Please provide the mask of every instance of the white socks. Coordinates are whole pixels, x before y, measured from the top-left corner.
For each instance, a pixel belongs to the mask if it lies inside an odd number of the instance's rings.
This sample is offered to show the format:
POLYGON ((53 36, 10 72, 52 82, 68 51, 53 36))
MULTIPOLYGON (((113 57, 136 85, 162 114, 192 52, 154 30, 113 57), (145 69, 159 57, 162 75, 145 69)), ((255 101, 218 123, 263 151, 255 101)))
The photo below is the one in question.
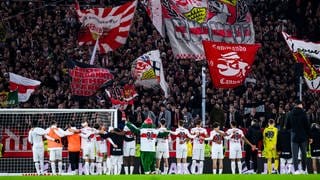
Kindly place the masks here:
POLYGON ((203 161, 200 161, 199 164, 198 174, 203 174, 203 161))
POLYGON ((192 174, 195 174, 196 162, 196 160, 192 160, 191 171, 192 174))
POLYGON ((134 166, 130 166, 130 174, 133 174, 134 168, 134 166))
POLYGON ((118 166, 117 170, 117 175, 120 175, 121 173, 121 169, 122 165, 120 163, 116 165, 118 166))
POLYGON ((231 164, 231 168, 232 174, 235 174, 236 166, 235 161, 232 161, 231 164))
POLYGON ((168 172, 168 167, 164 167, 164 174, 167 174, 168 172))
POLYGON ((54 162, 51 162, 51 170, 53 175, 57 174, 56 173, 56 169, 55 164, 54 162))
POLYGON ((36 173, 39 175, 40 175, 40 171, 39 162, 35 162, 36 173))
POLYGON ((181 173, 184 174, 189 174, 185 172, 188 172, 188 163, 183 163, 183 165, 181 173))
POLYGON ((85 162, 84 167, 84 171, 85 175, 89 175, 89 162, 85 162))
POLYGON ((40 160, 40 174, 42 174, 43 176, 44 172, 44 161, 42 160, 40 160))
POLYGON ((90 165, 90 172, 89 170, 90 174, 94 174, 94 167, 95 169, 94 165, 96 164, 91 162, 90 165))
MULTIPOLYGON (((223 169, 219 169, 218 172, 219 170, 218 174, 222 174, 223 169)), ((216 174, 217 169, 213 169, 213 174, 216 174)))
POLYGON ((100 162, 96 163, 97 169, 97 174, 100 175, 102 174, 102 164, 103 163, 100 162))
POLYGON ((62 162, 60 160, 58 163, 58 174, 61 175, 62 173, 62 162))
POLYGON ((238 166, 239 174, 242 174, 242 164, 240 160, 237 162, 238 166))
POLYGON ((183 168, 181 167, 181 163, 177 163, 177 174, 183 174, 183 168))
POLYGON ((124 166, 124 170, 126 175, 130 174, 129 173, 129 167, 128 166, 124 166))
POLYGON ((107 172, 107 162, 105 161, 103 161, 103 173, 106 174, 107 172))

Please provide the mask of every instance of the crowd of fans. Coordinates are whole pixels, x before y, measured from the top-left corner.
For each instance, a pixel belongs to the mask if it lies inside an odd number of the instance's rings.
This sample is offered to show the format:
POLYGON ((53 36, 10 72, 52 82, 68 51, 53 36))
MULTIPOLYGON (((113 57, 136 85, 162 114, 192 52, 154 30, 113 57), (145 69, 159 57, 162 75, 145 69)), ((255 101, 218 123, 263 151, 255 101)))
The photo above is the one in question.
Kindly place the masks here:
MULTIPOLYGON (((76 18, 74 7, 66 1, 57 5, 41 1, 11 1, 7 0, 0 3, 1 33, 6 35, 0 39, 0 91, 9 91, 8 87, 9 81, 8 73, 12 72, 32 79, 41 80, 41 85, 33 94, 28 102, 18 104, 20 108, 111 108, 111 103, 102 87, 93 97, 81 98, 73 97, 70 90, 70 83, 71 79, 65 64, 67 59, 73 59, 88 63, 92 52, 92 47, 78 46, 77 41, 77 35, 80 25, 76 18)), ((245 84, 235 89, 217 89, 213 87, 209 72, 207 72, 206 97, 206 126, 210 127, 215 120, 227 127, 229 123, 235 116, 240 126, 246 127, 252 119, 258 119, 261 125, 265 126, 269 118, 274 118, 279 127, 283 122, 284 116, 292 107, 293 103, 298 97, 296 76, 294 70, 295 62, 281 34, 281 30, 300 38, 312 41, 320 41, 320 3, 315 0, 247 0, 254 22, 256 42, 262 45, 257 55, 251 72, 245 84), (263 102, 265 106, 265 113, 256 113, 254 107, 249 115, 244 113, 245 104, 263 102)), ((138 119, 149 115, 149 110, 157 118, 162 111, 169 111, 170 115, 171 127, 176 126, 176 118, 185 119, 187 128, 193 126, 194 122, 201 118, 201 67, 203 62, 191 60, 175 60, 168 39, 162 38, 153 26, 143 7, 139 3, 127 43, 119 49, 104 55, 97 56, 96 66, 110 69, 115 77, 112 86, 122 86, 130 81, 131 62, 144 53, 150 50, 160 49, 166 78, 169 85, 170 96, 166 99, 160 89, 154 90, 135 87, 139 95, 135 99, 134 106, 126 108, 126 113, 130 120, 139 125, 138 119)), ((309 91, 304 84, 302 94, 303 100, 308 116, 312 122, 320 122, 319 94, 309 91)), ((100 1, 107 6, 119 5, 119 1, 100 1)))

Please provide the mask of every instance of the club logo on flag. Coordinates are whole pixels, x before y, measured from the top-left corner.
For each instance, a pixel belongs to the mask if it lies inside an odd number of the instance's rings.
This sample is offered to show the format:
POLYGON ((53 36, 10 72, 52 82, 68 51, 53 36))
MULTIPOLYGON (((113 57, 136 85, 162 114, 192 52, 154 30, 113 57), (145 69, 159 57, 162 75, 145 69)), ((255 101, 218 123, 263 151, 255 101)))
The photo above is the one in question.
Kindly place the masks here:
POLYGON ((84 10, 80 10, 79 4, 76 4, 76 10, 79 20, 82 24, 82 28, 79 33, 78 40, 80 45, 93 45, 98 39, 98 50, 102 53, 106 53, 114 50, 125 44, 127 39, 134 15, 135 10, 137 1, 132 1, 116 7, 112 8, 95 8, 84 10))
POLYGON ((302 63, 303 64, 304 78, 307 85, 310 90, 313 91, 320 92, 320 70, 319 65, 317 69, 313 64, 312 64, 310 60, 307 56, 303 54, 301 50, 298 51, 293 53, 294 58, 298 63, 302 63))
POLYGON ((209 69, 214 86, 218 88, 233 88, 241 85, 244 81, 247 75, 251 71, 251 67, 254 61, 255 54, 260 46, 259 44, 255 44, 251 45, 247 44, 233 44, 214 42, 207 41, 203 41, 205 52, 207 58, 208 64, 209 69))
POLYGON ((191 59, 200 60, 205 59, 204 51, 202 44, 202 40, 210 40, 218 42, 222 42, 251 44, 254 43, 255 35, 251 16, 248 8, 244 0, 225 0, 221 1, 211 0, 179 0, 175 1, 171 0, 163 0, 162 3, 164 20, 168 35, 174 55, 178 59, 191 59))
POLYGON ((159 50, 155 50, 144 54, 136 59, 133 63, 131 72, 135 80, 135 85, 140 85, 147 88, 156 88, 160 85, 164 92, 166 97, 168 96, 168 86, 165 80, 164 75, 161 58, 160 59, 160 54, 159 50))

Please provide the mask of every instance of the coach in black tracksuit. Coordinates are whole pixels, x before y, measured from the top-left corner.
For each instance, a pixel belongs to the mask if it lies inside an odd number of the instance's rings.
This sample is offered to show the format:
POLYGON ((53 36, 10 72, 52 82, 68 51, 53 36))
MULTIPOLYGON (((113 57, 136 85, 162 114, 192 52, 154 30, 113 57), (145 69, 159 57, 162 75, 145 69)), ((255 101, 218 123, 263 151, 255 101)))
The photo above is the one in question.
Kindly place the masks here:
POLYGON ((302 102, 298 100, 298 101, 295 102, 295 106, 288 115, 287 123, 286 128, 291 131, 291 142, 293 161, 295 172, 295 173, 299 173, 298 170, 298 154, 300 148, 301 153, 301 157, 302 169, 305 173, 306 169, 306 151, 308 142, 310 135, 310 123, 307 117, 306 113, 303 109, 303 107, 302 102))
MULTIPOLYGON (((251 122, 251 126, 249 127, 248 132, 246 135, 246 137, 251 144, 258 146, 259 141, 263 140, 262 139, 262 133, 259 124, 256 119, 253 119, 251 122)), ((244 144, 246 145, 244 146, 246 154, 245 159, 246 166, 248 170, 251 169, 250 164, 250 160, 254 161, 253 162, 253 166, 254 172, 257 172, 257 161, 258 151, 257 149, 253 150, 252 149, 248 144, 244 144)))

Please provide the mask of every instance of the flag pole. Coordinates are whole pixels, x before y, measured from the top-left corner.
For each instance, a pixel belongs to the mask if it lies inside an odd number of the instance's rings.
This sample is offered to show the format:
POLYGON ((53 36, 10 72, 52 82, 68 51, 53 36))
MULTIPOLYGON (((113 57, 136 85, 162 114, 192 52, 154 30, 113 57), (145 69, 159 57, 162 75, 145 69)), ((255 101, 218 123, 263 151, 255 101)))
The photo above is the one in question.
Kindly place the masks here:
POLYGON ((93 65, 94 63, 96 53, 99 39, 99 37, 98 37, 95 44, 92 54, 90 61, 90 65, 93 65))
POLYGON ((202 65, 202 124, 204 128, 206 124, 205 125, 206 120, 205 120, 206 104, 206 79, 205 66, 205 62, 203 62, 202 65))
POLYGON ((303 79, 301 75, 300 74, 299 81, 299 100, 302 101, 302 89, 303 79))

